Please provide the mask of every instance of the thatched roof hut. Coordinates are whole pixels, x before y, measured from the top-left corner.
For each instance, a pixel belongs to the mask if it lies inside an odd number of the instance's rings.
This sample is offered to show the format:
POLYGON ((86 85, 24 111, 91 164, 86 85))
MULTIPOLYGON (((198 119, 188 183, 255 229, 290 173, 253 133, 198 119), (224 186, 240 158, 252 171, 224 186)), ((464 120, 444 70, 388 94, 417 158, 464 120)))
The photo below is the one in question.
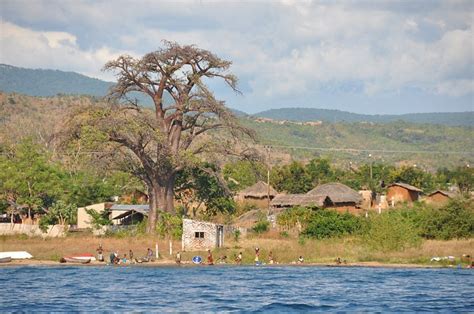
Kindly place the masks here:
POLYGON ((237 194, 239 198, 244 199, 265 199, 269 195, 270 199, 273 199, 278 193, 273 187, 269 186, 264 182, 262 181, 258 181, 257 183, 241 191, 237 194))
POLYGON ((288 208, 297 206, 310 207, 308 206, 324 207, 332 203, 329 197, 325 196, 318 196, 303 194, 289 194, 285 195, 281 194, 275 197, 271 202, 271 206, 275 208, 288 208))
POLYGON ((339 183, 329 183, 323 184, 318 186, 306 194, 307 195, 315 196, 320 197, 329 197, 331 201, 335 204, 343 203, 347 204, 351 203, 358 204, 362 201, 362 197, 358 192, 343 184, 339 183))

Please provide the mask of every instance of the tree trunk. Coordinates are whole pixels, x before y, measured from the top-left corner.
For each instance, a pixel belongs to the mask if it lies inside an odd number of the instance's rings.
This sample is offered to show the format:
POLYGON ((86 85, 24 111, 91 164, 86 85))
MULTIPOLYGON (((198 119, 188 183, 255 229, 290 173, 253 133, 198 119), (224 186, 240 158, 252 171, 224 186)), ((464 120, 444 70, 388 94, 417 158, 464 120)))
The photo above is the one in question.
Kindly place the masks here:
POLYGON ((167 191, 166 187, 163 187, 158 185, 154 185, 148 188, 149 192, 149 204, 150 208, 148 218, 147 233, 154 233, 156 230, 156 222, 158 218, 158 210, 162 210, 166 211, 167 201, 167 191))
POLYGON ((166 199, 165 206, 164 210, 169 213, 174 213, 174 189, 175 179, 175 175, 173 174, 168 180, 165 190, 166 194, 166 199))
POLYGON ((148 189, 149 204, 148 221, 147 228, 146 232, 150 234, 155 232, 156 231, 156 227, 157 207, 157 195, 154 188, 149 186, 148 189))

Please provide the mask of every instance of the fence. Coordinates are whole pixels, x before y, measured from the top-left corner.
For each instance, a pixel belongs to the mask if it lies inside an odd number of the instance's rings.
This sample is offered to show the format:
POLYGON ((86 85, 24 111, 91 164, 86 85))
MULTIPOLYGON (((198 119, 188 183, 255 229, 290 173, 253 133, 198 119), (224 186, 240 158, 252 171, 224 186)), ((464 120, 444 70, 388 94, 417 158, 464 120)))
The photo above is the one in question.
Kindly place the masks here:
POLYGON ((0 235, 15 235, 24 234, 28 236, 37 236, 45 238, 48 237, 61 237, 65 236, 66 227, 61 225, 54 225, 48 226, 47 232, 43 232, 38 225, 20 224, 0 223, 0 235))

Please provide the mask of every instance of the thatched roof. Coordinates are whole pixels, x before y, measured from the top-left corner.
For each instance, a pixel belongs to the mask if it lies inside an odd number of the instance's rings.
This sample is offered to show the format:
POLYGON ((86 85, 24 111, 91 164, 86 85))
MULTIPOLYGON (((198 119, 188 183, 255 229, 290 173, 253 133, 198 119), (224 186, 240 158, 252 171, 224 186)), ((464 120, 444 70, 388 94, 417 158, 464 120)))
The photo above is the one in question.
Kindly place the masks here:
POLYGON ((439 190, 437 190, 433 192, 428 195, 428 197, 430 197, 438 193, 439 193, 447 197, 452 198, 456 197, 456 193, 452 192, 445 191, 439 190))
POLYGON ((307 193, 307 195, 323 197, 329 197, 332 202, 336 204, 339 203, 357 203, 361 202, 362 198, 360 194, 356 191, 345 185, 340 183, 329 183, 323 184, 318 186, 312 190, 307 193))
MULTIPOLYGON (((261 181, 258 181, 257 183, 239 192, 238 194, 244 197, 263 198, 267 197, 268 193, 268 186, 265 182, 261 181)), ((270 197, 275 197, 278 193, 274 188, 270 186, 269 189, 269 193, 270 197)))
POLYGON ((424 192, 420 189, 411 185, 405 183, 401 183, 399 182, 397 183, 393 183, 388 186, 389 187, 393 186, 397 186, 402 187, 408 190, 417 192, 421 193, 424 192))
POLYGON ((280 194, 275 197, 271 202, 271 206, 276 207, 282 207, 305 206, 315 206, 320 207, 324 206, 328 202, 332 201, 326 196, 318 196, 303 194, 280 194))

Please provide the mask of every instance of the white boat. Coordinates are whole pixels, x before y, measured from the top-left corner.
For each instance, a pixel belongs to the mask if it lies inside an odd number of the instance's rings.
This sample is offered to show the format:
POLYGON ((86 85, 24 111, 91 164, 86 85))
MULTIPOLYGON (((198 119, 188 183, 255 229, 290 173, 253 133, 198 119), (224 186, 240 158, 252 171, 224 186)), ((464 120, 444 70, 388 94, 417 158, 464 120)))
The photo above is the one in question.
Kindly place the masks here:
POLYGON ((92 254, 81 254, 77 255, 71 255, 70 257, 75 259, 82 260, 88 260, 93 262, 97 260, 96 259, 92 254))
POLYGON ((12 251, 10 252, 0 252, 0 258, 9 257, 11 257, 11 259, 30 259, 34 257, 29 253, 25 251, 12 251))

